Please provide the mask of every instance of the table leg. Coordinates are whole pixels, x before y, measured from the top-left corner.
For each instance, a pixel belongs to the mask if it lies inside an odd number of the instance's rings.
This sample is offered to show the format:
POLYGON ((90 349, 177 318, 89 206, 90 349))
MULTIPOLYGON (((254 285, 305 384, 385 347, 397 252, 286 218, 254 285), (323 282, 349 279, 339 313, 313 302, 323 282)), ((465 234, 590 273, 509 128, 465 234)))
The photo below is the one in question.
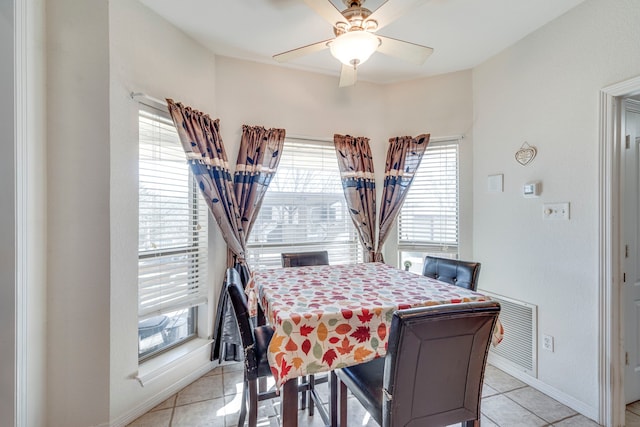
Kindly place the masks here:
MULTIPOLYGON (((330 427, 338 427, 338 381, 337 376, 333 370, 329 373, 330 397, 330 427)), ((339 424, 346 426, 346 421, 345 424, 339 424)))
POLYGON ((338 399, 337 407, 339 420, 338 425, 341 427, 347 427, 347 389, 346 384, 338 380, 336 375, 336 382, 340 383, 335 387, 338 388, 338 396, 337 401, 338 399))
POLYGON ((287 380, 281 390, 282 396, 282 427, 298 427, 298 402, 297 398, 298 390, 298 377, 287 380))

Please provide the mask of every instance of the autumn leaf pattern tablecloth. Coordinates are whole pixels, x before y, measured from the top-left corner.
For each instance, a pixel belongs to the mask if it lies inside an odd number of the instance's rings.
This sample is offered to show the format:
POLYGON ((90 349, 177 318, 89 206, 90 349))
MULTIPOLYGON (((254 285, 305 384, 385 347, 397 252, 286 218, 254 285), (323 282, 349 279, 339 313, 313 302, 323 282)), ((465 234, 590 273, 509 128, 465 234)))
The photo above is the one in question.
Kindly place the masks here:
MULTIPOLYGON (((393 312, 398 309, 441 304, 489 300, 485 295, 392 267, 382 263, 363 263, 352 265, 341 265, 282 268, 255 272, 246 290, 249 296, 250 304, 258 299, 270 324, 274 326, 275 332, 269 346, 268 359, 278 387, 282 386, 288 379, 331 370, 368 361, 386 354, 389 329, 393 312)), ((494 344, 501 339, 501 326, 494 336, 494 344)))

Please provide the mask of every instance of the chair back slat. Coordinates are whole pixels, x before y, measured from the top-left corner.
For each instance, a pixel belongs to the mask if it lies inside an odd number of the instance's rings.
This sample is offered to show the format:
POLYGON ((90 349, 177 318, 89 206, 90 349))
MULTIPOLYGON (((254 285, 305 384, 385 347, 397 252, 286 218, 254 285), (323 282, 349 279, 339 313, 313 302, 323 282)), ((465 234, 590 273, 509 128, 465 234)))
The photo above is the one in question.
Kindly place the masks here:
POLYGON ((284 253, 281 254, 282 264, 283 267, 298 267, 302 266, 325 265, 329 265, 328 252, 326 251, 314 251, 312 252, 284 253))

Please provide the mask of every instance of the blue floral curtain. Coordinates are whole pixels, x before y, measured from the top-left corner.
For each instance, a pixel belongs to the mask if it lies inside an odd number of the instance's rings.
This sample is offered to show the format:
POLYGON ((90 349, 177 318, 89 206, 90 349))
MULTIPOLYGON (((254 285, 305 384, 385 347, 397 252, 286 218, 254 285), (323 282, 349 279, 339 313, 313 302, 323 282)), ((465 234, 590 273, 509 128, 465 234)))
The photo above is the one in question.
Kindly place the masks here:
POLYGON ((188 161, 209 209, 219 226, 228 247, 240 263, 244 263, 245 255, 244 251, 246 236, 242 224, 238 206, 233 189, 233 183, 223 142, 220 133, 219 119, 212 120, 208 115, 167 99, 169 111, 175 125, 188 161))
MULTIPOLYGON (((266 129, 260 126, 251 126, 243 125, 243 130, 234 177, 234 190, 239 209, 240 220, 246 236, 248 237, 259 212, 263 198, 276 171, 281 157, 285 134, 285 129, 266 129)), ((236 266, 240 274, 245 287, 250 277, 249 269, 244 266, 236 266)), ((258 305, 258 324, 265 324, 264 314, 258 305)))
POLYGON ((343 188, 348 208, 353 222, 358 232, 359 238, 365 250, 365 262, 374 261, 375 253, 375 238, 376 216, 375 183, 373 161, 369 144, 369 139, 365 137, 356 137, 334 134, 334 142, 343 188))
MULTIPOLYGON (((219 119, 212 120, 208 115, 167 99, 168 108, 190 165, 202 194, 213 216, 218 224, 231 256, 227 257, 227 267, 235 267, 240 273, 246 286, 250 272, 245 258, 246 242, 250 228, 260 207, 264 193, 278 164, 285 133, 283 129, 264 130, 265 128, 244 126, 238 161, 238 170, 232 179, 223 142, 220 135, 219 119)), ((212 359, 241 360, 241 342, 224 285, 220 294, 214 329, 215 344, 212 353, 212 359)))
POLYGON ((238 202, 241 222, 247 236, 249 235, 257 216, 265 193, 277 169, 281 157, 285 134, 285 129, 265 129, 265 127, 244 125, 240 149, 238 155, 234 177, 234 183, 235 195, 238 202))
POLYGON ((430 134, 422 134, 414 138, 407 136, 390 138, 385 167, 385 177, 380 216, 379 234, 375 259, 380 262, 384 261, 381 249, 388 235, 390 229, 401 208, 418 167, 421 161, 430 139, 430 134))

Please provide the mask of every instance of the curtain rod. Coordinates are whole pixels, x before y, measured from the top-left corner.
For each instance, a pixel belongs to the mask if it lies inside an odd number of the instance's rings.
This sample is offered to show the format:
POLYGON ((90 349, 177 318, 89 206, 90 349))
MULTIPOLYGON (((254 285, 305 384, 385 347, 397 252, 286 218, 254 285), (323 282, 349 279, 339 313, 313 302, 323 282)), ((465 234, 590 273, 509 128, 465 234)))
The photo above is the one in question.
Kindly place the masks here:
POLYGON ((166 101, 161 100, 157 98, 153 97, 141 92, 130 92, 130 98, 139 101, 150 101, 155 104, 158 104, 156 105, 151 105, 152 107, 156 107, 161 106, 165 109, 167 105, 166 101))
POLYGON ((464 139, 466 135, 462 134, 457 135, 443 136, 442 136, 430 138, 430 142, 438 142, 451 140, 458 139, 464 139))
POLYGON ((329 142, 333 142, 333 138, 327 137, 316 137, 301 135, 293 134, 291 135, 287 134, 286 137, 288 139, 307 140, 314 141, 329 142))
MULTIPOLYGON (((326 142, 333 142, 333 138, 327 137, 314 137, 299 135, 291 135, 287 134, 285 138, 289 139, 306 140, 326 142)), ((452 135, 450 136, 442 136, 430 138, 430 142, 438 142, 452 140, 463 139, 466 137, 463 135, 452 135)))

